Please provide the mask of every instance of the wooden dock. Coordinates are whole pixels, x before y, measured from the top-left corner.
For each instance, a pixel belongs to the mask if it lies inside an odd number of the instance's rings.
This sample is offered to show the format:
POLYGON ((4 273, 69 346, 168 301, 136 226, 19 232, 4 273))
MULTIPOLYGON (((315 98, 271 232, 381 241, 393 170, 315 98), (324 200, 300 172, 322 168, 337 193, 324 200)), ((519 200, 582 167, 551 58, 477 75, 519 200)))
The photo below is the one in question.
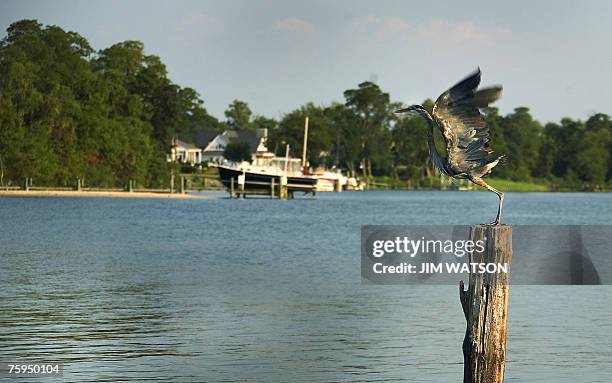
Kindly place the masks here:
POLYGON ((228 191, 230 199, 237 198, 246 198, 250 195, 255 196, 266 196, 272 199, 293 199, 296 191, 314 195, 316 192, 313 187, 307 185, 290 183, 286 177, 270 177, 270 182, 255 180, 249 180, 240 176, 237 178, 230 178, 228 191))

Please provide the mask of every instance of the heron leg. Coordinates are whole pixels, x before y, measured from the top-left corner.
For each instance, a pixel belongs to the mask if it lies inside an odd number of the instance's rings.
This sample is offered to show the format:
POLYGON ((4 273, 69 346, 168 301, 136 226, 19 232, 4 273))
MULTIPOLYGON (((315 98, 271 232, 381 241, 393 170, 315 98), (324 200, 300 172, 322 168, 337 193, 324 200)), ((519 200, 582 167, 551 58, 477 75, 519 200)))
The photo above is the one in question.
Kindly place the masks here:
POLYGON ((499 191, 486 183, 482 178, 478 177, 469 177, 472 182, 493 192, 498 196, 499 200, 498 210, 497 215, 495 221, 490 224, 499 225, 501 222, 501 213, 503 204, 504 194, 503 192, 499 191))

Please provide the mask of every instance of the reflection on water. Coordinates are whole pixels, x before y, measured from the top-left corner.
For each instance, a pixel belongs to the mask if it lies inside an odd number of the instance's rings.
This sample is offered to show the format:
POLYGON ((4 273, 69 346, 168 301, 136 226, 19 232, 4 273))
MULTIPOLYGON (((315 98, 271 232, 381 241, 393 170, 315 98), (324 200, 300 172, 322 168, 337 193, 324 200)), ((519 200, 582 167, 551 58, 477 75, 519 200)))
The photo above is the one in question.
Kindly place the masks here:
MULTIPOLYGON (((0 301, 0 359, 37 362, 62 361, 65 365, 63 381, 112 382, 131 380, 150 381, 296 381, 378 381, 439 382, 460 381, 463 373, 461 347, 465 326, 455 286, 361 286, 360 281, 359 231, 361 224, 467 224, 492 220, 496 205, 495 196, 484 193, 422 192, 364 192, 320 195, 314 200, 277 201, 263 200, 203 200, 191 201, 91 199, 0 199, 0 301)), ((511 287, 507 382, 608 382, 612 380, 612 330, 609 286, 511 287)), ((516 194, 508 193, 505 220, 515 224, 549 224, 612 223, 612 194, 516 194)))

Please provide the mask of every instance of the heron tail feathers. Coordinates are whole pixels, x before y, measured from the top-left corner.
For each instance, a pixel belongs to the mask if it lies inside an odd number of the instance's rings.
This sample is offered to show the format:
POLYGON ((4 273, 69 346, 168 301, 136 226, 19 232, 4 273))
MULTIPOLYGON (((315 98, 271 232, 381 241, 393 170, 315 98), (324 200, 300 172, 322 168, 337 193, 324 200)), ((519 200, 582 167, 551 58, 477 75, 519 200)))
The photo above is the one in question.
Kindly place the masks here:
POLYGON ((489 176, 490 176, 491 172, 494 167, 498 165, 499 162, 504 160, 506 157, 506 155, 501 155, 494 158, 493 158, 482 167, 480 173, 480 177, 485 178, 489 176))
POLYGON ((502 93, 502 86, 496 85, 497 86, 492 86, 480 89, 475 92, 473 98, 473 105, 477 108, 483 108, 487 106, 500 98, 502 93))

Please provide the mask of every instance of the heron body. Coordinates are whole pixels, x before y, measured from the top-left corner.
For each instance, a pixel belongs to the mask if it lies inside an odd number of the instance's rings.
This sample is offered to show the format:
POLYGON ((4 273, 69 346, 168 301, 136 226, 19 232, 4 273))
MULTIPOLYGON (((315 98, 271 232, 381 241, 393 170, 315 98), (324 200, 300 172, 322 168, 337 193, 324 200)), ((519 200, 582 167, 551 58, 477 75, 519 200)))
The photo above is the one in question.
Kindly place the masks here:
POLYGON ((495 220, 492 224, 500 224, 504 194, 486 183, 483 178, 488 176, 503 156, 494 156, 489 144, 490 136, 489 129, 484 118, 479 109, 491 104, 501 96, 502 86, 494 86, 477 90, 481 77, 480 68, 473 73, 440 95, 434 104, 431 114, 420 105, 414 105, 394 113, 416 113, 426 120, 428 127, 427 132, 429 155, 434 167, 447 176, 458 179, 468 179, 472 182, 493 192, 498 196, 499 200, 498 212, 495 220), (446 144, 446 156, 439 155, 434 140, 434 124, 439 129, 446 144))

